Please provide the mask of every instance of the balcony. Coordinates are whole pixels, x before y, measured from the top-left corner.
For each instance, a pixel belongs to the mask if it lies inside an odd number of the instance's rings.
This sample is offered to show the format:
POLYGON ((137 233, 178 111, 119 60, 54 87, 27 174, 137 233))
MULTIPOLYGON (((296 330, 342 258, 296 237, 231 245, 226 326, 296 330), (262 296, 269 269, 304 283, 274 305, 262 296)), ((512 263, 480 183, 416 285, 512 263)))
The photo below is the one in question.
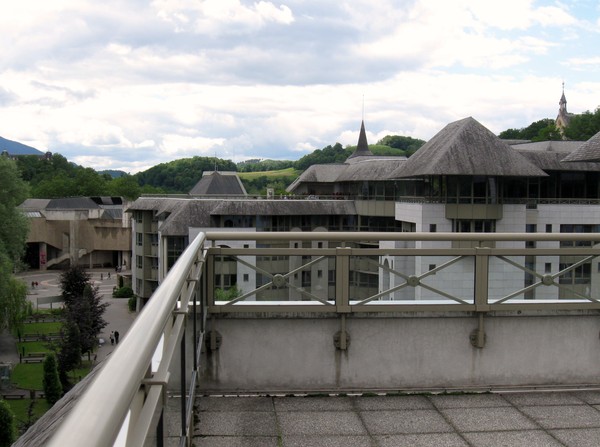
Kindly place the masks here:
MULTIPOLYGON (((600 249, 594 246, 542 248, 526 248, 526 241, 600 241, 600 234, 576 234, 312 233, 210 233, 198 235, 173 267, 126 336, 76 402, 48 445, 163 445, 163 440, 176 438, 176 445, 189 445, 194 435, 194 412, 209 421, 220 417, 209 413, 228 402, 195 398, 199 395, 266 394, 276 412, 287 406, 310 404, 285 403, 283 396, 291 394, 350 395, 365 393, 380 395, 378 411, 390 404, 385 397, 402 393, 461 391, 510 391, 526 389, 576 389, 599 385, 598 324, 600 286, 596 273, 600 249), (235 274, 237 287, 227 300, 215 301, 215 284, 226 284, 216 277, 235 274), (452 248, 452 241, 494 242, 494 247, 452 248), (231 241, 255 241, 260 248, 224 248, 231 241), (583 264, 591 266, 583 285, 572 279, 583 264), (174 413, 176 426, 164 422, 174 413)), ((326 405, 359 408, 364 404, 342 398, 326 405)), ((379 433, 368 422, 374 415, 362 414, 363 429, 375 436, 379 433)), ((439 408, 434 398, 420 396, 416 401, 439 408)), ((200 424, 200 435, 210 436, 210 427, 200 424)), ((268 437, 284 436, 269 429, 268 437)), ((291 419, 290 414, 266 418, 291 419)), ((588 403, 579 395, 578 406, 588 403)), ((509 404, 520 410, 522 402, 509 404)), ((339 418, 354 418, 346 413, 339 418)))

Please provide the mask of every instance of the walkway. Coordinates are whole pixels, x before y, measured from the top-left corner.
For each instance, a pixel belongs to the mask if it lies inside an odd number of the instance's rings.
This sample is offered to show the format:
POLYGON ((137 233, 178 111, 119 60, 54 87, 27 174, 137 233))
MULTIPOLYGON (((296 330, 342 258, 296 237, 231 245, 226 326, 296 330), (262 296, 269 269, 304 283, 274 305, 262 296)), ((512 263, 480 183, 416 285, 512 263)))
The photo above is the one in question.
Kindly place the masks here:
MULTIPOLYGON (((99 289, 103 302, 109 303, 103 318, 109 323, 98 336, 105 341, 97 350, 97 362, 101 361, 111 353, 116 346, 109 343, 109 335, 111 331, 119 331, 120 339, 125 336, 136 315, 128 311, 127 299, 116 299, 112 297, 112 291, 116 284, 116 275, 109 269, 95 269, 89 271, 92 281, 99 289), (110 271, 111 278, 107 279, 110 271)), ((57 296, 61 294, 59 277, 61 272, 53 271, 32 271, 18 275, 29 287, 27 298, 32 302, 35 310, 38 297, 46 297, 57 296), (36 287, 31 287, 31 282, 38 282, 36 287)), ((20 362, 16 344, 16 338, 6 331, 2 331, 0 335, 0 363, 14 365, 20 362)), ((29 395, 29 391, 10 388, 3 393, 29 395)), ((50 305, 41 305, 40 308, 48 308, 50 305)), ((57 303, 52 305, 56 307, 57 303)))
POLYGON ((503 446, 552 447, 556 446, 597 447, 600 443, 600 390, 589 391, 438 395, 387 395, 368 397, 205 397, 198 399, 198 422, 193 445, 199 447, 383 447, 494 447, 503 446))

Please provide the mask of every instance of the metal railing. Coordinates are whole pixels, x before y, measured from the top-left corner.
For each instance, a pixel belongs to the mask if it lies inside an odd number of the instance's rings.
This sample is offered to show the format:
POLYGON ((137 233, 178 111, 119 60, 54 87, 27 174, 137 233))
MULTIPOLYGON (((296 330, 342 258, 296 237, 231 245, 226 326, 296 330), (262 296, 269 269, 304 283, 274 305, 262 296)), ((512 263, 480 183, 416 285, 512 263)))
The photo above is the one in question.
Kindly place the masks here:
POLYGON ((189 364, 185 358, 185 332, 188 313, 192 312, 201 317, 192 319, 193 325, 199 320, 200 327, 193 327, 195 345, 194 352, 199 354, 202 341, 204 307, 201 300, 196 297, 204 261, 203 249, 205 238, 201 233, 189 246, 176 263, 135 321, 122 341, 106 360, 101 369, 66 417, 48 445, 53 447, 78 446, 111 446, 115 445, 142 446, 151 434, 154 424, 159 434, 156 438, 161 439, 162 419, 171 362, 179 349, 181 353, 182 388, 182 407, 181 446, 191 441, 192 417, 192 406, 196 386, 197 354, 189 364), (192 378, 188 389, 185 378, 186 367, 192 370, 192 378), (158 365, 152 366, 153 360, 158 361, 158 365))
POLYGON ((207 315, 216 318, 221 313, 304 313, 309 319, 312 313, 330 313, 345 316, 354 313, 437 311, 446 312, 470 312, 479 316, 492 311, 600 309, 600 295, 590 278, 590 291, 570 287, 559 279, 564 276, 572 277, 583 266, 597 261, 600 250, 592 245, 578 248, 560 246, 560 241, 589 241, 600 244, 600 234, 514 233, 458 233, 238 232, 208 232, 195 238, 166 276, 117 348, 112 354, 56 432, 49 446, 143 446, 149 437, 157 436, 157 445, 162 445, 162 420, 171 365, 179 350, 181 378, 181 427, 178 434, 181 446, 191 445, 192 410, 207 315), (226 275, 235 276, 239 290, 225 301, 215 299, 216 291, 226 275), (494 275, 503 275, 506 270, 517 275, 516 289, 495 291, 492 285, 494 275), (466 288, 450 290, 439 275, 449 270, 451 278, 457 276, 453 269, 459 269, 466 288), (541 271, 525 261, 532 256, 555 260, 556 271, 541 271), (529 292, 542 289, 558 291, 554 299, 526 299, 529 292), (191 325, 194 357, 191 362, 186 360, 186 324, 191 325), (526 241, 546 244, 548 248, 526 248, 526 241), (410 299, 394 297, 408 290, 413 294, 410 299), (161 354, 157 367, 151 367, 158 350, 161 354), (468 248, 453 247, 456 242, 471 244, 468 248), (228 247, 234 241, 244 241, 239 248, 228 247), (393 260, 410 260, 399 266, 393 260), (411 271, 404 271, 402 265, 412 265, 411 271), (378 281, 361 283, 363 277, 378 281), (380 280, 394 276, 396 282, 380 280), (511 243, 505 248, 485 245, 501 245, 511 243), (492 264, 500 269, 496 273, 490 268, 492 264), (560 298, 560 293, 567 294, 569 299, 560 298), (414 268, 416 264, 427 266, 422 269, 414 268), (570 262, 559 263, 559 258, 570 262))

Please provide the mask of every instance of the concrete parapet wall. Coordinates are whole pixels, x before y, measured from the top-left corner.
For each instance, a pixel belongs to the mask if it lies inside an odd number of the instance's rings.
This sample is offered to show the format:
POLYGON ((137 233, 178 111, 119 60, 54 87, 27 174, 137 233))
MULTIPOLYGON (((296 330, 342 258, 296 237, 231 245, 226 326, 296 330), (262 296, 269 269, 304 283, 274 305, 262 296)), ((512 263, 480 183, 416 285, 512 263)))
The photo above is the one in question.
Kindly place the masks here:
POLYGON ((290 392, 294 391, 407 390, 418 388, 498 388, 502 387, 600 384, 600 319, 593 311, 575 314, 497 315, 484 317, 486 344, 484 348, 475 348, 470 341, 470 334, 479 324, 476 316, 348 316, 345 324, 351 341, 346 352, 334 347, 334 334, 340 330, 340 317, 290 318, 217 317, 216 328, 222 339, 218 350, 205 352, 202 359, 201 390, 209 392, 290 392))

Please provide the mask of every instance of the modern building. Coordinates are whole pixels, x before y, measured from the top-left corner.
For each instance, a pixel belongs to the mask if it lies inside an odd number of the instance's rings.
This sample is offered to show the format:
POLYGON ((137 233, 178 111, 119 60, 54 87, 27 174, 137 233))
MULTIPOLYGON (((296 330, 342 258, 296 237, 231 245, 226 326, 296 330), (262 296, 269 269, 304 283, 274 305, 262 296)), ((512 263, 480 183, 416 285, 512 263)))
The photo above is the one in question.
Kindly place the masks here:
MULTIPOLYGON (((289 197, 280 199, 248 198, 228 189, 201 189, 206 194, 171 197, 141 197, 128 208, 134 217, 133 232, 134 290, 139 297, 148 298, 191 239, 200 231, 228 229, 255 231, 348 231, 469 232, 598 232, 600 228, 600 163, 562 161, 584 142, 559 141, 512 144, 503 141, 474 119, 469 117, 449 124, 411 157, 375 156, 369 151, 363 122, 356 151, 343 163, 311 166, 288 187, 289 197)), ((438 267, 449 260, 428 257, 414 258, 389 257, 356 269, 351 280, 357 298, 394 288, 409 275, 422 275, 434 270, 427 280, 432 284, 443 281, 446 291, 465 294, 466 275, 471 275, 474 268, 471 261, 458 262, 440 272, 438 267)), ((577 258, 538 257, 514 258, 514 262, 536 272, 566 271, 559 281, 566 287, 529 290, 523 293, 523 299, 553 298, 558 293, 566 298, 573 290, 584 295, 589 294, 600 268, 596 259, 579 264, 577 258)), ((266 278, 241 263, 229 262, 216 280, 217 286, 227 289, 234 285, 243 292, 262 286, 266 278)), ((320 265, 295 274, 296 287, 326 298, 335 265, 320 265)), ((534 276, 524 271, 514 284, 507 284, 504 278, 508 270, 515 270, 514 265, 499 259, 491 274, 491 296, 503 297, 506 291, 525 287, 534 281, 534 276)), ((252 259, 252 265, 273 273, 298 269, 298 261, 285 258, 271 259, 252 259)), ((417 300, 440 298, 425 288, 404 288, 381 298, 417 300)), ((531 247, 525 241, 503 244, 507 248, 531 247)), ((538 243, 539 247, 558 248, 558 242, 538 243)), ((432 247, 433 242, 418 242, 420 248, 432 247)), ((374 241, 374 245, 385 247, 387 243, 374 241)), ((296 248, 309 247, 300 243, 296 248)))
POLYGON ((30 223, 30 229, 27 241, 26 261, 31 268, 45 270, 45 269, 66 267, 70 265, 81 265, 89 268, 126 266, 130 265, 131 247, 131 218, 124 210, 125 204, 121 197, 74 197, 72 198, 46 199, 29 199, 19 206, 28 218, 30 223))

